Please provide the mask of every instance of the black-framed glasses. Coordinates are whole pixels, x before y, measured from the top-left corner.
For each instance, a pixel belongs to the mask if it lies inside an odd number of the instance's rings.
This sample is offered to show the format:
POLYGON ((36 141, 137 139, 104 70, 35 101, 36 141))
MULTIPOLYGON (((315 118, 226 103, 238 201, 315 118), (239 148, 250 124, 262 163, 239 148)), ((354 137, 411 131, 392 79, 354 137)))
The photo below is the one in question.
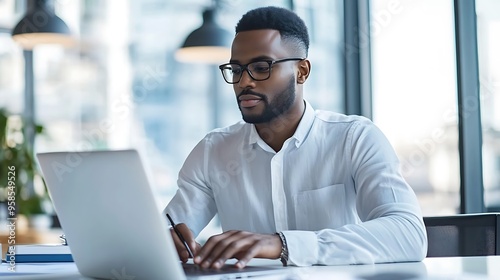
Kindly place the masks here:
POLYGON ((265 60, 255 61, 244 65, 237 63, 228 63, 220 65, 219 68, 221 71, 224 79, 227 83, 231 84, 235 84, 239 82, 241 78, 244 71, 246 70, 249 75, 253 80, 257 81, 261 81, 269 79, 271 75, 272 65, 283 62, 290 61, 298 61, 306 59, 304 58, 284 58, 286 59, 272 60, 265 60))

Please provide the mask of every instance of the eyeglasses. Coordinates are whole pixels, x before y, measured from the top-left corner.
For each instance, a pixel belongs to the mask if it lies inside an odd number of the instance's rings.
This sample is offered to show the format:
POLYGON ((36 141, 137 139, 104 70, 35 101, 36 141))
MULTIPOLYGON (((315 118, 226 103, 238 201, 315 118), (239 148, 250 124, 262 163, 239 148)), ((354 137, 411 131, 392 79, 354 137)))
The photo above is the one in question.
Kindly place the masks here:
POLYGON ((220 65, 219 68, 221 71, 224 79, 227 83, 231 84, 235 84, 239 82, 242 76, 244 70, 246 70, 249 75, 253 80, 257 81, 261 81, 266 80, 270 78, 271 74, 272 65, 283 62, 290 61, 298 61, 306 59, 304 58, 284 58, 286 59, 274 60, 269 60, 255 61, 244 65, 237 63, 228 63, 220 65))

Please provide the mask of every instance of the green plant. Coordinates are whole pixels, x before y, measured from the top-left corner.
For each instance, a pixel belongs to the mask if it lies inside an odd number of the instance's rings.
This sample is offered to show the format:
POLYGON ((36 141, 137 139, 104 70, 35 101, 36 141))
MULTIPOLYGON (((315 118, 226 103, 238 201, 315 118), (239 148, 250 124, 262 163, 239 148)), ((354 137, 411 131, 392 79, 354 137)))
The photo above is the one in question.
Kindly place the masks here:
MULTIPOLYGON (((26 140, 26 128, 21 117, 18 115, 9 114, 6 109, 0 109, 0 146, 1 150, 0 157, 0 202, 7 202, 8 185, 14 183, 15 189, 16 209, 17 213, 26 215, 28 217, 33 214, 37 214, 44 213, 43 206, 43 201, 49 199, 43 182, 42 190, 37 192, 28 187, 35 177, 40 179, 33 153, 26 140), (8 170, 12 171, 14 169, 15 172, 9 174, 8 170)), ((36 125, 35 133, 39 134, 43 132, 43 126, 36 125)))

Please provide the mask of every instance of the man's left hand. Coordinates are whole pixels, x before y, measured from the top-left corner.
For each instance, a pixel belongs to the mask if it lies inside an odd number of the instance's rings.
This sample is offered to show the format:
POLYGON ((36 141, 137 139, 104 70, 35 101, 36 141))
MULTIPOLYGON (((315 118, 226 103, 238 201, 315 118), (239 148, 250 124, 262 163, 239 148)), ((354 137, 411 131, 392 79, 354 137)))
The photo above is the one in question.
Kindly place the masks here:
POLYGON ((227 259, 234 258, 239 259, 235 266, 242 269, 252 258, 260 258, 275 259, 279 258, 281 252, 282 244, 278 235, 274 234, 260 234, 249 232, 231 230, 218 235, 211 236, 195 256, 194 262, 204 268, 219 268, 223 266, 227 259))

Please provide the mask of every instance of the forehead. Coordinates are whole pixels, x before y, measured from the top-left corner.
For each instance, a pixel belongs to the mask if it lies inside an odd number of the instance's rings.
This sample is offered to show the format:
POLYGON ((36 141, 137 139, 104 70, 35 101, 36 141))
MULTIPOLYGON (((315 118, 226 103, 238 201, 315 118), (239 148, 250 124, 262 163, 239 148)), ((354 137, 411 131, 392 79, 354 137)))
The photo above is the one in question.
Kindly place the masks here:
POLYGON ((245 63, 259 57, 282 58, 287 57, 288 51, 282 41, 279 31, 270 29, 259 30, 245 31, 237 33, 233 41, 231 52, 231 61, 237 61, 241 63, 245 63))

